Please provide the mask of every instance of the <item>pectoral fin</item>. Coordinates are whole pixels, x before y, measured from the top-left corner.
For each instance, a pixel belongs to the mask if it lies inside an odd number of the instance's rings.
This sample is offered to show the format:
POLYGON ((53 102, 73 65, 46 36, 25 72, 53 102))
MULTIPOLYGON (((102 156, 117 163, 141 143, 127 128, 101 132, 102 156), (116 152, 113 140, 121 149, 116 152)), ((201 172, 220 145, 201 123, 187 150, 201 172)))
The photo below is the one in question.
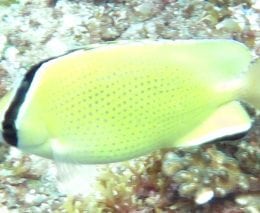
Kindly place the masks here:
POLYGON ((76 164, 64 162, 55 162, 57 173, 56 178, 59 191, 67 195, 76 195, 80 194, 85 196, 90 195, 95 193, 97 180, 100 175, 101 171, 104 170, 105 165, 97 165, 91 164, 93 165, 81 164, 76 164))
POLYGON ((104 165, 99 165, 91 164, 93 165, 82 164, 74 159, 71 159, 70 152, 74 150, 72 150, 66 146, 67 142, 57 138, 50 139, 50 142, 53 153, 53 158, 55 162, 56 172, 56 176, 57 186, 60 192, 69 195, 76 195, 80 194, 86 196, 95 193, 96 188, 95 187, 96 181, 101 171, 104 170, 104 165))
POLYGON ((177 142, 176 141, 177 146, 190 146, 197 145, 208 142, 218 139, 235 135, 248 131, 252 125, 252 121, 248 114, 242 106, 237 102, 231 102, 221 107, 199 126, 194 129, 193 131, 186 135, 177 142))

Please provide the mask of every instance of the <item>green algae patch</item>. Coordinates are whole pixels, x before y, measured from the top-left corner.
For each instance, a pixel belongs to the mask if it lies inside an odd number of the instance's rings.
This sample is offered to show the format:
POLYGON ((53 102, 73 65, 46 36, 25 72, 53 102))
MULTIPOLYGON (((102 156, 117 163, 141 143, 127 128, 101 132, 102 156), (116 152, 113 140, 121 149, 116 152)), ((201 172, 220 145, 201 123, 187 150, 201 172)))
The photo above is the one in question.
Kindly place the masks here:
POLYGON ((19 2, 17 1, 19 0, 3 0, 0 2, 0 6, 5 6, 6 7, 19 2))

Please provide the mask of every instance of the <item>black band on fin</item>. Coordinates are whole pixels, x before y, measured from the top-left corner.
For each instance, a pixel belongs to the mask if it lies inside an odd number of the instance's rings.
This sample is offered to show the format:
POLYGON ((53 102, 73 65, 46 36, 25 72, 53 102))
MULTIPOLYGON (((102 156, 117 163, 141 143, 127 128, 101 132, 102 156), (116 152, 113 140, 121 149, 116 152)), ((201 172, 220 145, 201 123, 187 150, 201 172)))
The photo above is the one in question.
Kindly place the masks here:
POLYGON ((250 130, 249 128, 249 130, 242 132, 232 135, 224 136, 220 138, 218 138, 212 141, 207 142, 209 143, 221 142, 226 141, 232 141, 239 140, 243 138, 247 135, 250 130))

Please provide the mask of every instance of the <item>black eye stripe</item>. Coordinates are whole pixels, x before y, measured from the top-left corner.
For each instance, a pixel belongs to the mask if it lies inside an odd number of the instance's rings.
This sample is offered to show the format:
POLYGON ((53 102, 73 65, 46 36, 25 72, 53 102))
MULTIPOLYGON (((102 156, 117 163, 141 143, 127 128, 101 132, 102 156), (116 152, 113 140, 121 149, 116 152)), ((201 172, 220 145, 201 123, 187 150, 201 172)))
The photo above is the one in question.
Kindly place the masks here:
POLYGON ((8 109, 6 110, 4 118, 2 122, 3 137, 8 144, 15 146, 17 146, 18 140, 17 133, 17 129, 15 123, 16 120, 19 112, 19 110, 25 99, 25 97, 37 72, 41 66, 47 62, 52 60, 63 56, 81 49, 74 49, 62 55, 56 57, 52 57, 48 59, 44 60, 33 66, 28 71, 23 78, 23 79, 20 84, 8 109))
POLYGON ((29 89, 31 84, 38 69, 45 63, 52 59, 48 59, 48 60, 43 61, 38 64, 33 66, 27 73, 24 77, 20 84, 12 101, 8 109, 6 110, 3 122, 2 123, 3 137, 7 143, 13 146, 17 146, 18 140, 17 133, 17 129, 15 123, 16 120, 21 106, 25 99, 26 94, 29 89))
POLYGON ((30 86, 34 76, 39 67, 43 64, 41 63, 37 65, 32 67, 29 72, 25 75, 18 89, 17 90, 15 95, 9 107, 5 113, 4 119, 2 123, 3 137, 8 144, 15 146, 17 146, 18 139, 17 136, 17 130, 15 124, 16 119, 18 115, 19 110, 23 102, 24 102, 25 96, 30 86))
MULTIPOLYGON (((16 120, 19 112, 19 110, 25 99, 25 97, 37 72, 41 66, 47 62, 60 57, 64 56, 82 49, 83 48, 79 48, 77 49, 73 49, 62 55, 54 57, 44 60, 33 66, 28 71, 23 78, 10 105, 6 111, 5 114, 4 118, 2 122, 3 137, 8 144, 15 146, 17 146, 18 140, 17 133, 17 129, 15 123, 16 120)), ((88 48, 91 49, 93 48, 88 48)))

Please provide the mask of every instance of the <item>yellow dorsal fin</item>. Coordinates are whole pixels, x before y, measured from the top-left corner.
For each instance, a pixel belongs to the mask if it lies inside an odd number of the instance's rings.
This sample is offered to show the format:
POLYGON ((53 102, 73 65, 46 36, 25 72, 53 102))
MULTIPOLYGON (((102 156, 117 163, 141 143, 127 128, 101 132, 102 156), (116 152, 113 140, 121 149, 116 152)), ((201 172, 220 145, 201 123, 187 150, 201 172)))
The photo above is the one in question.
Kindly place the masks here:
POLYGON ((231 102, 221 107, 215 112, 206 120, 200 125, 187 135, 186 135, 177 142, 177 146, 189 146, 198 145, 207 142, 211 141, 228 136, 230 136, 244 132, 248 131, 251 126, 252 122, 251 118, 249 116, 245 110, 240 104, 239 102, 231 102))

